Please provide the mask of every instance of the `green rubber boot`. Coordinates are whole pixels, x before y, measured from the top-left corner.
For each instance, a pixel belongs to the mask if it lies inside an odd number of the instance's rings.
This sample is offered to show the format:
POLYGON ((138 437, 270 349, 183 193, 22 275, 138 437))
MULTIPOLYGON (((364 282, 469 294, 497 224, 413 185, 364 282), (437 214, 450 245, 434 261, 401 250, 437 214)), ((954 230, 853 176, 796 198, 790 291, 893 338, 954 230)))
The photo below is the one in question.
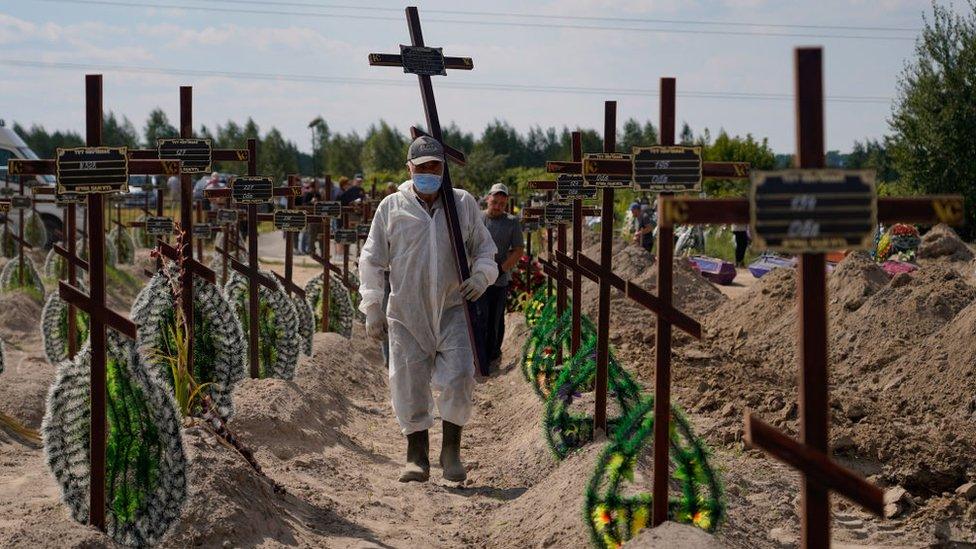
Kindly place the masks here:
POLYGON ((443 478, 449 481, 458 482, 466 481, 466 471, 460 455, 462 427, 444 420, 443 425, 443 442, 440 457, 440 464, 443 469, 443 478))
POLYGON ((429 438, 427 429, 407 435, 408 446, 406 463, 399 477, 399 482, 426 482, 429 478, 429 438))

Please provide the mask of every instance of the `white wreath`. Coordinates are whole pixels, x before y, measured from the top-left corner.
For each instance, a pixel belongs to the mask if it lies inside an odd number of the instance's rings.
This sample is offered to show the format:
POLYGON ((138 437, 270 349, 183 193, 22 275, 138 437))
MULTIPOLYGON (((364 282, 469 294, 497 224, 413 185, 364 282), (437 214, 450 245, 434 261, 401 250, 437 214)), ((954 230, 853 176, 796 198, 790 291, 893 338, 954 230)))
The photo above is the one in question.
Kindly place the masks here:
MULTIPOLYGON (((19 267, 20 263, 19 259, 11 259, 0 271, 0 289, 7 290, 19 287, 19 267)), ((39 274, 33 262, 30 257, 25 255, 24 262, 27 278, 27 286, 32 287, 44 296, 45 290, 39 274)))
POLYGON ((115 226, 109 233, 107 239, 106 246, 111 247, 116 254, 117 261, 123 264, 132 264, 135 259, 135 250, 136 244, 128 230, 115 226))
MULTIPOLYGON (((299 332, 299 322, 294 303, 277 280, 270 272, 260 271, 264 276, 274 282, 277 288, 274 292, 262 285, 259 286, 259 299, 268 305, 273 313, 277 340, 265 343, 276 348, 276 359, 273 364, 261 364, 262 377, 278 378, 288 380, 293 378, 302 344, 299 332)), ((228 300, 236 309, 245 331, 249 329, 242 320, 247 316, 248 300, 248 280, 237 271, 233 271, 229 276, 223 291, 228 300)))
MULTIPOLYGON (((330 305, 335 304, 338 314, 336 319, 330 319, 329 326, 345 338, 351 338, 352 332, 352 324, 354 316, 353 308, 349 290, 343 285, 341 280, 335 273, 330 273, 330 305)), ((321 297, 323 290, 323 279, 321 275, 309 280, 305 287, 307 303, 313 311, 314 319, 321 325, 321 297)))
MULTIPOLYGON (((147 496, 133 512, 132 520, 122 522, 117 516, 111 501, 106 501, 107 533, 116 542, 131 546, 144 546, 158 542, 172 525, 178 521, 187 495, 186 458, 182 442, 181 420, 172 396, 152 370, 140 360, 133 343, 125 340, 112 330, 107 330, 107 363, 122 366, 110 376, 109 405, 114 401, 112 387, 128 389, 131 401, 138 401, 138 409, 127 409, 123 417, 136 420, 144 428, 152 425, 160 440, 160 448, 150 448, 158 466, 147 489, 147 496)), ((56 379, 49 391, 42 431, 47 464, 61 487, 61 499, 77 522, 87 523, 89 512, 90 463, 89 459, 91 410, 89 397, 91 352, 87 343, 74 360, 64 361, 58 365, 56 379)), ((112 485, 107 482, 107 497, 111 496, 112 485)), ((125 475, 121 482, 133 481, 133 477, 125 475)), ((108 436, 120 436, 109 427, 108 436)))
MULTIPOLYGON (((58 292, 52 292, 48 298, 42 310, 41 323, 41 330, 45 353, 50 364, 55 365, 68 359, 68 339, 66 331, 68 308, 68 304, 60 297, 58 292)), ((78 280, 77 287, 87 292, 86 284, 78 280)), ((80 314, 87 316, 84 312, 79 311, 80 314)))
MULTIPOLYGON (((209 383, 206 389, 222 418, 227 419, 233 414, 232 391, 236 383, 246 376, 247 368, 245 356, 241 351, 246 345, 242 329, 232 307, 218 287, 194 276, 193 287, 195 321, 204 320, 209 324, 214 351, 213 355, 205 357, 196 352, 193 358, 212 360, 212 377, 204 379, 194 379, 199 384, 209 383)), ((174 265, 170 263, 164 271, 157 272, 135 299, 131 312, 131 318, 137 325, 137 349, 143 361, 156 371, 160 378, 170 382, 170 364, 160 353, 168 336, 164 329, 164 321, 172 317, 171 313, 176 305, 172 285, 178 275, 174 265)), ((194 329, 199 329, 200 325, 195 322, 194 329)))

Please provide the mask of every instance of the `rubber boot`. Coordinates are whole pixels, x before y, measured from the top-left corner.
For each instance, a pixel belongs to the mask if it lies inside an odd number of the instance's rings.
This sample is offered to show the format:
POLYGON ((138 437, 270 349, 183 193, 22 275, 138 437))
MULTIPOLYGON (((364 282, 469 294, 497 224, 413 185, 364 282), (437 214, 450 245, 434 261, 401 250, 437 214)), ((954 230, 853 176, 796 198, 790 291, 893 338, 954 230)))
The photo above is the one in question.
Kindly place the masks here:
POLYGON ((408 443, 406 463, 399 477, 399 482, 409 482, 413 481, 424 482, 429 479, 429 438, 427 429, 407 435, 407 443, 408 443))
POLYGON ((443 478, 449 481, 460 482, 466 480, 466 471, 460 455, 462 427, 444 420, 443 425, 443 439, 442 448, 440 456, 440 464, 443 470, 443 478))

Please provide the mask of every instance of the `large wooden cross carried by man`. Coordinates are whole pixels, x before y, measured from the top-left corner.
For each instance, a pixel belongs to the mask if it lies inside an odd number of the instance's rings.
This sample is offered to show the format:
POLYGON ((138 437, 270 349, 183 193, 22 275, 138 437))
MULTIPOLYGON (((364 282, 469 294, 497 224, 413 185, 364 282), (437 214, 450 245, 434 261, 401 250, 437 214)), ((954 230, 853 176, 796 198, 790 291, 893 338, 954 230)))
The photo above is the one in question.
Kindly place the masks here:
MULTIPOLYGON (((401 54, 390 54, 370 53, 368 62, 373 66, 402 67, 405 73, 417 74, 418 78, 428 131, 432 137, 443 144, 442 132, 430 77, 436 75, 446 75, 447 69, 473 70, 473 61, 467 57, 445 57, 440 48, 425 47, 418 11, 416 7, 406 7, 406 15, 411 42, 410 46, 401 45, 401 54)), ((470 270, 462 236, 448 167, 445 162, 442 183, 439 193, 443 203, 459 279, 462 282, 470 277, 470 270)), ((476 370, 486 376, 488 364, 480 364, 478 347, 479 342, 474 333, 473 319, 477 317, 474 302, 467 302, 465 312, 476 370)))

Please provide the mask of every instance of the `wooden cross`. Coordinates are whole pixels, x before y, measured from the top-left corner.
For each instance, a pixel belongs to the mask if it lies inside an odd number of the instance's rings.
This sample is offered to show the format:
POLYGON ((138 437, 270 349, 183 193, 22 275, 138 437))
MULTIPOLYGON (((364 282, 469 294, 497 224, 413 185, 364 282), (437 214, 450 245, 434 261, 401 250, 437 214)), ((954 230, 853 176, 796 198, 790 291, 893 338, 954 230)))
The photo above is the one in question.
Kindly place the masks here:
MULTIPOLYGON (((14 241, 18 243, 18 256, 19 266, 18 281, 21 286, 25 285, 27 280, 26 276, 25 261, 25 248, 32 251, 33 247, 25 240, 24 234, 25 230, 25 216, 24 212, 25 208, 21 207, 18 210, 19 224, 17 234, 10 235, 14 241)), ((19 196, 24 196, 24 176, 18 177, 19 192, 19 196)))
MULTIPOLYGON (((305 298, 306 293, 303 288, 294 283, 293 278, 293 250, 292 250, 294 235, 292 231, 283 231, 285 242, 285 255, 284 266, 285 272, 284 276, 272 270, 272 274, 281 282, 287 293, 305 298)), ((287 209, 295 209, 295 197, 300 195, 301 189, 298 176, 292 175, 288 175, 288 184, 284 188, 289 190, 284 195, 286 198, 287 209)), ((258 216, 258 222, 274 222, 274 213, 260 213, 258 216)))
MULTIPOLYGON (((277 291, 278 287, 274 282, 260 272, 260 268, 258 256, 258 233, 257 226, 259 221, 256 203, 246 203, 248 240, 248 260, 247 265, 234 258, 230 258, 231 267, 248 280, 249 358, 250 374, 252 378, 258 378, 260 374, 260 368, 258 348, 259 324, 259 285, 267 288, 272 291, 277 291)), ((232 198, 232 188, 204 189, 204 196, 209 199, 214 198, 232 198)), ((294 196, 300 188, 287 186, 273 188, 271 197, 294 196)), ((249 150, 253 150, 254 140, 248 140, 249 150)), ((249 173, 251 170, 251 160, 249 160, 249 173)), ((256 161, 256 155, 251 157, 256 161)))
MULTIPOLYGON (((89 258, 88 263, 90 294, 86 294, 73 285, 64 281, 59 281, 59 293, 62 299, 88 313, 90 320, 89 332, 91 359, 90 403, 91 411, 90 437, 91 443, 89 459, 90 475, 89 523, 104 532, 105 527, 106 399, 106 328, 111 327, 131 339, 136 338, 136 326, 126 318, 107 307, 105 280, 105 238, 89 238, 89 258)), ((86 146, 99 147, 102 142, 102 75, 86 75, 86 146)), ((180 161, 146 161, 128 160, 128 174, 165 175, 180 173, 180 161)), ((11 160, 8 169, 14 175, 56 175, 58 170, 55 160, 11 160)), ((102 235, 105 227, 103 194, 88 194, 87 234, 102 235)))
MULTIPOLYGON (((745 440, 748 445, 760 448, 800 470, 803 475, 801 497, 801 534, 803 546, 810 549, 828 548, 830 539, 830 516, 829 491, 835 491, 877 515, 883 514, 883 492, 854 473, 831 460, 828 443, 829 419, 825 258, 824 253, 802 253, 798 267, 798 301, 799 313, 798 336, 800 370, 799 395, 801 442, 797 442, 747 413, 745 417, 745 440)), ((824 167, 824 127, 822 69, 822 50, 818 48, 798 48, 795 53, 797 109, 797 164, 798 168, 819 169, 824 167)), ((662 228, 673 229, 674 224, 748 224, 752 214, 749 199, 700 199, 689 197, 662 197, 659 203, 659 216, 662 228)), ((910 198, 877 198, 877 222, 884 224, 900 222, 926 224, 943 223, 958 225, 962 223, 963 202, 961 197, 948 195, 910 198)))
MULTIPOLYGON (((177 249, 163 241, 162 237, 157 237, 157 249, 160 256, 157 267, 162 268, 162 256, 182 265, 179 275, 182 297, 181 301, 183 324, 187 338, 186 342, 188 363, 193 365, 194 359, 193 335, 194 331, 193 304, 193 276, 198 276, 212 284, 216 284, 216 274, 203 264, 202 245, 198 246, 198 260, 193 257, 193 174, 198 170, 190 170, 188 164, 180 172, 180 227, 183 232, 181 249, 177 249)), ((249 138, 246 149, 214 149, 209 152, 209 159, 211 163, 215 161, 234 162, 247 162, 248 174, 256 173, 256 140, 249 138)), ((192 113, 192 86, 181 86, 179 90, 180 98, 180 139, 194 139, 192 113)), ((139 149, 130 151, 130 159, 144 159, 159 158, 161 148, 139 149)), ((162 211, 161 191, 157 196, 157 213, 162 211)))
MULTIPOLYGON (((418 11, 416 7, 407 7, 405 12, 412 46, 401 46, 401 54, 388 54, 370 53, 369 64, 373 66, 403 67, 405 72, 417 74, 425 113, 427 130, 434 139, 443 143, 442 133, 431 80, 431 75, 446 75, 447 69, 473 70, 473 61, 466 57, 444 57, 440 48, 425 47, 418 11)), ((460 281, 464 281, 471 276, 456 207, 454 194, 448 167, 445 162, 441 187, 439 193, 444 205, 444 209, 455 259, 455 263, 460 281)), ((471 343, 476 371, 487 376, 487 365, 480 363, 479 342, 474 333, 473 319, 477 317, 476 304, 468 300, 465 309, 469 338, 471 343)))

